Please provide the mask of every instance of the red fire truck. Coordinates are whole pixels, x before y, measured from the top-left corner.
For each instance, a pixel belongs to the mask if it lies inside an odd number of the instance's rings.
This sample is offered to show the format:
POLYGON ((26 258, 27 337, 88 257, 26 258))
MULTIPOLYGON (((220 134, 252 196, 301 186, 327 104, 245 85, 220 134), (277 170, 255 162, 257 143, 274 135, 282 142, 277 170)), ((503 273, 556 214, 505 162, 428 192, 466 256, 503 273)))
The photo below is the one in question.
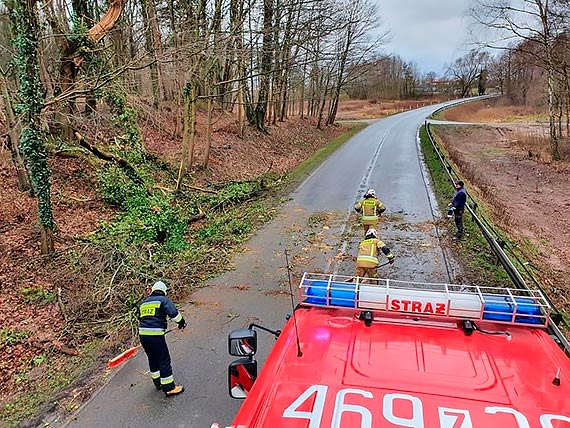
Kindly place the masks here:
POLYGON ((420 283, 381 279, 374 284, 366 283, 360 278, 320 274, 304 274, 299 287, 300 303, 278 337, 259 376, 255 357, 258 325, 235 331, 229 335, 230 354, 242 357, 230 364, 228 375, 230 396, 246 399, 230 427, 237 428, 361 428, 413 427, 418 428, 570 428, 570 360, 549 333, 550 306, 540 291, 442 284, 420 283))

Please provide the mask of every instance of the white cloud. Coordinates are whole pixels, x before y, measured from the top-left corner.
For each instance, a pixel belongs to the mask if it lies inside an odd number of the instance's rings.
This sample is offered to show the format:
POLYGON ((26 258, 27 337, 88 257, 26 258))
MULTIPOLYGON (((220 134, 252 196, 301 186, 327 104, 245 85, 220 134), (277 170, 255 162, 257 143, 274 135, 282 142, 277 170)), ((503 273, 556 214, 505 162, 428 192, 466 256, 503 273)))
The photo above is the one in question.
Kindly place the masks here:
POLYGON ((377 0, 380 14, 383 22, 382 30, 390 29, 392 39, 385 47, 385 52, 396 54, 405 60, 415 62, 422 73, 432 71, 442 75, 446 65, 452 62, 454 58, 461 55, 470 48, 467 46, 468 32, 468 20, 466 13, 471 3, 470 0, 377 0))

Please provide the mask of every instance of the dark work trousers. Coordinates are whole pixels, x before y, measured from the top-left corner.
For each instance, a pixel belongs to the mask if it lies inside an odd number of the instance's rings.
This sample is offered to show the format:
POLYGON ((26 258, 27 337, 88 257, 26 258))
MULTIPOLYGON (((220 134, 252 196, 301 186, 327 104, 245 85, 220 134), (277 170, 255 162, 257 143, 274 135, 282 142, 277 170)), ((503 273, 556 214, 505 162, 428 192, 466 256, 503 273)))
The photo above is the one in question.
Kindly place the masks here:
POLYGON ((463 221, 463 216, 464 210, 462 209, 460 210, 455 210, 455 216, 454 218, 455 224, 457 228, 457 237, 460 238, 462 237, 464 232, 463 221))
POLYGON ((175 384, 172 376, 173 374, 169 352, 164 335, 159 335, 155 336, 149 335, 140 335, 140 341, 143 348, 148 357, 150 373, 160 371, 160 377, 162 385, 162 391, 166 392, 174 388, 175 384))

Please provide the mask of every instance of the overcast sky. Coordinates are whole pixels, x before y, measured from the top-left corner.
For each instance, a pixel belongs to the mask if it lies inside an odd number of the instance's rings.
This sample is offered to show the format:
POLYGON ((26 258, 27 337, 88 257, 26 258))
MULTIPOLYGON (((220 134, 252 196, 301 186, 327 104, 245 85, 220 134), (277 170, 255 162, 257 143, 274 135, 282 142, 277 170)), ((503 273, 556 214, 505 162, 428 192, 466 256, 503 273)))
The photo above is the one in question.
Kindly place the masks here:
POLYGON ((379 6, 383 30, 390 30, 392 40, 384 48, 385 52, 399 55, 403 60, 415 62, 422 74, 433 71, 439 75, 443 74, 446 65, 450 64, 453 60, 469 51, 470 47, 466 43, 468 39, 468 19, 465 14, 471 2, 470 0, 376 0, 379 6))

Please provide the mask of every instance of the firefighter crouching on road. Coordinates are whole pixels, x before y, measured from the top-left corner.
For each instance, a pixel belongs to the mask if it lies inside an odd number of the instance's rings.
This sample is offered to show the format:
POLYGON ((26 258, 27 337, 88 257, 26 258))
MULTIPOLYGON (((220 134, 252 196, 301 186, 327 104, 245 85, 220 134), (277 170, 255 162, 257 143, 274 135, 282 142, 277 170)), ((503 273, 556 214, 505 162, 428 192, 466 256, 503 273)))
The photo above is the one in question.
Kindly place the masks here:
POLYGON ((365 194, 363 199, 356 204, 353 208, 358 212, 363 214, 361 219, 365 233, 371 228, 377 228, 379 217, 386 209, 382 202, 376 198, 376 193, 374 189, 369 189, 365 194))
POLYGON ((355 276, 362 277, 377 278, 379 277, 377 269, 379 263, 378 256, 380 250, 387 258, 390 264, 394 263, 395 257, 391 252, 391 250, 379 239, 376 231, 374 228, 370 228, 366 233, 365 239, 359 243, 355 276))
POLYGON ((140 312, 139 335, 141 344, 148 358, 150 370, 154 385, 158 390, 162 390, 166 396, 172 396, 180 394, 184 391, 184 386, 175 384, 171 364, 171 360, 165 338, 165 332, 167 328, 167 316, 178 324, 178 328, 183 329, 186 327, 186 322, 183 317, 178 311, 172 301, 166 297, 167 287, 162 281, 158 281, 152 286, 151 293, 140 306, 140 312))

